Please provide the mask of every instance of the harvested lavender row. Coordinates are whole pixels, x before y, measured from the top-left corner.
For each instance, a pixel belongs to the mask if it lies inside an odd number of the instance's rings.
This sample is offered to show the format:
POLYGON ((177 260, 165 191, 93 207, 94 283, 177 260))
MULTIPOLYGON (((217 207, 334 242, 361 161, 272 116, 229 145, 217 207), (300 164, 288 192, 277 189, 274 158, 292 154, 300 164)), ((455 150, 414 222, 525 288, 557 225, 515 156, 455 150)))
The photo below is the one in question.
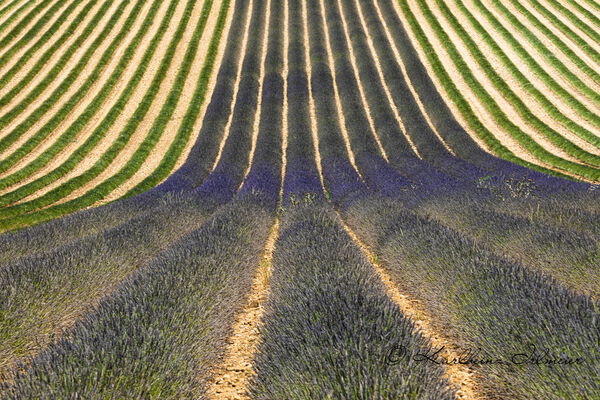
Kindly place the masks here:
POLYGON ((598 334, 600 327, 598 304, 590 298, 565 289, 549 278, 487 252, 465 236, 426 218, 415 216, 391 200, 377 200, 366 197, 344 211, 344 219, 387 265, 396 284, 422 302, 432 315, 436 315, 435 323, 453 337, 457 345, 476 351, 475 365, 491 398, 531 399, 535 398, 555 400, 597 398, 600 394, 600 368, 598 364, 598 334), (494 361, 485 366, 485 359, 494 361))
POLYGON ((118 398, 148 398, 159 399, 204 398, 205 385, 211 369, 223 353, 236 314, 241 308, 252 282, 272 220, 272 212, 261 205, 261 198, 248 195, 226 206, 207 221, 202 227, 173 244, 150 263, 137 272, 74 327, 67 336, 31 361, 31 366, 18 375, 15 382, 4 395, 4 399, 41 398, 71 398, 75 393, 77 398, 95 399, 118 398))
POLYGON ((413 351, 426 351, 427 344, 393 302, 386 296, 383 284, 358 248, 351 240, 332 211, 320 206, 308 205, 288 208, 283 217, 281 235, 276 245, 270 299, 267 304, 264 322, 260 329, 262 340, 255 362, 255 374, 250 391, 253 399, 433 399, 438 400, 455 398, 442 377, 442 366, 418 363, 410 357, 400 359, 396 365, 386 358, 391 349, 402 346, 413 351))

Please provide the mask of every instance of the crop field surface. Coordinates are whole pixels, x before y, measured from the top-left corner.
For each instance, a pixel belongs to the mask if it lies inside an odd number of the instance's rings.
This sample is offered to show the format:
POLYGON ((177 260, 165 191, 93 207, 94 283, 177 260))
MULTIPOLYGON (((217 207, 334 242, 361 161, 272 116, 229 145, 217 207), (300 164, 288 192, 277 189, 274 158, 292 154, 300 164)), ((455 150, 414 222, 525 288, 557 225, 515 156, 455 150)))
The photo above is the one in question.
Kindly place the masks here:
POLYGON ((240 399, 579 400, 600 400, 600 2, 591 0, 0 0, 0 399, 240 399))

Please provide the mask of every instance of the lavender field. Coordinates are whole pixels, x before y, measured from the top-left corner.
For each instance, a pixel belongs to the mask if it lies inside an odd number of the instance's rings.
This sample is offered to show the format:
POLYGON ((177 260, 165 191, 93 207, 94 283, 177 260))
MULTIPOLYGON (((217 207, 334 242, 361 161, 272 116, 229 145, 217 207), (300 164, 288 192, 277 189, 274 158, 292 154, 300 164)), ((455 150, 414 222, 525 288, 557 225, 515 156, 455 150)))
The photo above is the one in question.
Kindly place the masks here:
POLYGON ((259 399, 600 400, 600 18, 600 4, 594 0, 194 0, 0 0, 0 399, 259 399))

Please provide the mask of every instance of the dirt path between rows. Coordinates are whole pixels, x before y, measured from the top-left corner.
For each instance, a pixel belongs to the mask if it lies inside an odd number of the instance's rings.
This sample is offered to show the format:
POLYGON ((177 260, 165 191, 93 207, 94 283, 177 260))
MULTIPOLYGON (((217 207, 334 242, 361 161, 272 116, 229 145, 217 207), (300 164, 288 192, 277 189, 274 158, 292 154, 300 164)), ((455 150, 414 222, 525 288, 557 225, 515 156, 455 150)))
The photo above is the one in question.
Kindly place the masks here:
MULTIPOLYGON (((458 349, 454 346, 452 340, 441 332, 435 329, 432 324, 433 318, 425 312, 421 303, 417 300, 401 293, 384 267, 377 262, 377 257, 370 250, 346 224, 342 222, 345 230, 364 253, 385 286, 389 298, 398 305, 403 314, 412 321, 434 348, 443 348, 447 351, 443 354, 449 359, 458 359, 459 355, 458 349)), ((445 371, 444 376, 457 391, 457 399, 464 400, 483 400, 487 399, 478 389, 477 375, 466 365, 462 364, 444 365, 445 371)))
POLYGON ((276 220, 267 240, 262 259, 259 266, 244 308, 238 315, 233 328, 233 334, 226 340, 228 344, 223 361, 213 370, 207 393, 209 400, 249 400, 248 389, 250 378, 254 373, 253 362, 260 340, 260 335, 258 328, 265 311, 264 306, 269 296, 269 283, 273 267, 273 256, 275 248, 275 244, 279 234, 279 220, 276 220))

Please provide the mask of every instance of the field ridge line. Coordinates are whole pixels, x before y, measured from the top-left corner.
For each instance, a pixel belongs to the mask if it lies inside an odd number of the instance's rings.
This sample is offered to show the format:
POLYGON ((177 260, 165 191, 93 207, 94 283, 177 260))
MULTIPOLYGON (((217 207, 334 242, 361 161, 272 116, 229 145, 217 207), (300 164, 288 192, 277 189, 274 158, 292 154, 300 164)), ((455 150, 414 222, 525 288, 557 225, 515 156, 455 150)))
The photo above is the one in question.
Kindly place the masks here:
POLYGON ((336 108, 342 137, 350 163, 362 180, 364 179, 355 161, 355 156, 351 146, 349 135, 347 128, 347 124, 338 88, 335 63, 331 46, 329 31, 325 14, 325 6, 323 0, 319 0, 320 11, 325 39, 325 46, 329 64, 328 67, 331 74, 336 108))
MULTIPOLYGON (((406 83, 425 120, 432 131, 449 153, 456 157, 456 154, 443 138, 432 121, 426 108, 421 100, 420 95, 414 87, 397 48, 396 44, 392 38, 387 24, 381 14, 381 10, 377 0, 373 1, 377 16, 379 21, 383 29, 394 58, 400 69, 406 83)), ((374 62, 386 93, 396 119, 400 122, 402 121, 396 104, 391 95, 381 68, 380 60, 375 48, 367 26, 364 20, 364 15, 359 1, 355 0, 361 23, 367 39, 368 46, 373 56, 374 62)), ((401 130, 409 142, 413 146, 410 136, 402 123, 401 130)), ((416 153, 421 160, 423 158, 417 153, 416 153)))
POLYGON ((271 9, 271 0, 267 0, 265 18, 265 24, 261 47, 261 58, 257 92, 257 102, 252 129, 251 144, 248 160, 248 164, 244 172, 243 177, 238 187, 238 191, 242 187, 246 178, 252 167, 258 138, 261 119, 262 107, 262 97, 265 74, 265 67, 269 43, 269 33, 271 9))
POLYGON ((345 37, 349 51, 349 58, 357 84, 362 104, 364 108, 366 117, 368 121, 371 132, 379 150, 386 162, 389 162, 389 158, 381 142, 371 114, 371 110, 365 94, 363 85, 357 65, 351 38, 348 31, 348 27, 342 4, 340 0, 337 0, 337 6, 339 11, 345 37))

